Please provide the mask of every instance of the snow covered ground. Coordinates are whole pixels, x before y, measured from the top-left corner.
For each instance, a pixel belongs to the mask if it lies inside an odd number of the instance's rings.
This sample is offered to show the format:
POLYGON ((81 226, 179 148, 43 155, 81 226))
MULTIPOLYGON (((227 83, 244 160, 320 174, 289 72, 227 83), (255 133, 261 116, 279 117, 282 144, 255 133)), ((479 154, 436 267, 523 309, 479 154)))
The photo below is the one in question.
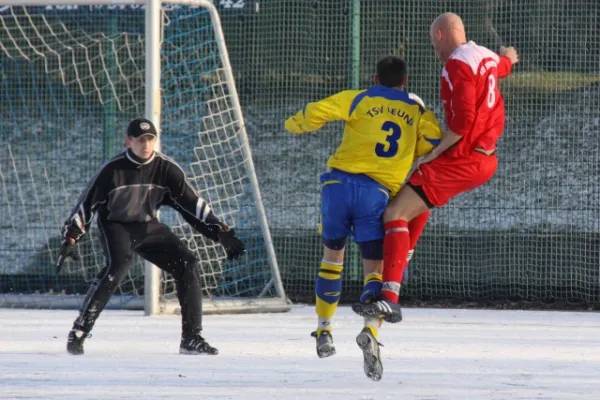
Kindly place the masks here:
POLYGON ((313 340, 308 336, 315 324, 312 307, 300 306, 286 314, 209 316, 205 318, 205 337, 221 351, 217 357, 178 355, 179 319, 171 316, 145 317, 139 312, 107 311, 100 318, 91 338, 86 343, 86 354, 81 357, 69 356, 64 349, 67 332, 75 315, 75 311, 55 311, 0 309, 0 395, 1 399, 295 399, 361 400, 376 399, 597 399, 600 385, 600 318, 594 313, 465 310, 405 309, 405 321, 396 326, 385 326, 381 333, 382 349, 385 372, 381 382, 371 382, 362 373, 362 355, 353 341, 361 326, 361 319, 344 306, 336 317, 334 336, 338 351, 337 356, 322 360, 316 357, 313 340))

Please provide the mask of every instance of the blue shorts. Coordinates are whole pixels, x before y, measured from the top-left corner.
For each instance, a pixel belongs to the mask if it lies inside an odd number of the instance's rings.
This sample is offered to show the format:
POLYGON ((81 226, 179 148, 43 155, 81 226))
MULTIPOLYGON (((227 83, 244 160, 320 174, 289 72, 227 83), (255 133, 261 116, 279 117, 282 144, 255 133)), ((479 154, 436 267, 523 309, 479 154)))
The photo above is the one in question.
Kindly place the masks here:
POLYGON ((322 191, 321 207, 322 221, 321 219, 323 241, 326 246, 336 250, 338 246, 329 247, 328 242, 342 242, 352 233, 357 243, 366 242, 383 239, 384 235, 383 220, 383 215, 389 200, 389 190, 368 176, 361 174, 351 174, 336 169, 321 175, 322 191))

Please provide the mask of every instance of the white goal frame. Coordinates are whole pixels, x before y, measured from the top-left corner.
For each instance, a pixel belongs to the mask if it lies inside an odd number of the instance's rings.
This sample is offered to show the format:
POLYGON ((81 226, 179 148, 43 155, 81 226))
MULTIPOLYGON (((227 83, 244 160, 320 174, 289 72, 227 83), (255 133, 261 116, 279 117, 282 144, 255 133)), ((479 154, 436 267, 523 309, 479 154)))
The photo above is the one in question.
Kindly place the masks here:
MULTIPOLYGON (((145 75, 145 116, 154 123, 159 133, 161 118, 161 16, 162 4, 200 7, 207 10, 214 30, 227 85, 231 95, 234 114, 238 122, 238 132, 254 198, 259 216, 259 223, 261 228, 272 273, 272 277, 260 294, 254 298, 219 298, 209 303, 204 301, 204 313, 285 312, 291 310, 291 304, 285 293, 266 216, 258 183, 240 103, 225 42, 219 15, 213 3, 208 0, 0 0, 0 6, 24 7, 29 6, 89 6, 102 5, 115 7, 136 5, 145 6, 145 30, 146 44, 145 75), (263 297, 273 287, 277 296, 268 298, 263 297)), ((146 263, 144 281, 144 299, 132 298, 120 305, 124 309, 144 309, 145 315, 168 314, 181 312, 176 301, 161 301, 160 284, 160 270, 150 263, 146 263)), ((40 304, 48 302, 50 295, 20 295, 15 303, 40 304)), ((52 299, 53 308, 72 308, 76 305, 73 299, 52 299)), ((117 304, 112 298, 107 305, 108 308, 117 304)), ((160 151, 160 132, 157 147, 160 151)))

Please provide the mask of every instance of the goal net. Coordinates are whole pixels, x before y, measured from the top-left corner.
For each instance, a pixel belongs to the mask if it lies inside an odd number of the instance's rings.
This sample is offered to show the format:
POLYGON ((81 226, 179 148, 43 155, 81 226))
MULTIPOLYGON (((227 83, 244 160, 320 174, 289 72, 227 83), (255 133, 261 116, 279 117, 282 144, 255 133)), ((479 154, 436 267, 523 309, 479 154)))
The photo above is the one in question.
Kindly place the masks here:
MULTIPOLYGON (((59 230, 86 183, 105 160, 122 150, 127 123, 133 118, 144 115, 146 103, 146 43, 144 2, 72 1, 73 5, 58 5, 40 1, 30 6, 0 5, 0 228, 0 306, 53 307, 78 307, 91 281, 105 264, 95 223, 78 247, 81 261, 69 261, 59 276, 54 273, 61 240, 59 230)), ((209 2, 163 2, 160 14, 161 42, 152 44, 160 47, 161 101, 161 150, 182 165, 191 184, 227 224, 234 227, 247 246, 247 255, 237 262, 228 261, 221 246, 199 235, 174 212, 161 209, 161 220, 170 225, 196 255, 201 268, 208 311, 269 310, 285 310, 287 306, 259 193, 245 130, 218 19, 209 2)), ((108 307, 141 308, 144 304, 144 260, 135 257, 132 267, 108 307)), ((161 274, 160 303, 166 310, 176 303, 175 284, 167 274, 161 274)))

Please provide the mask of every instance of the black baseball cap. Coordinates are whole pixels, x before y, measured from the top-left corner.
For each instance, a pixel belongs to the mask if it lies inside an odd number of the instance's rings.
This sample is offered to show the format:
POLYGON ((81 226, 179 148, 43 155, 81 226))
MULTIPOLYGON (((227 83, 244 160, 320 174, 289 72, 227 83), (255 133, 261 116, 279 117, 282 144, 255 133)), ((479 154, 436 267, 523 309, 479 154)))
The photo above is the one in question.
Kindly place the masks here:
POLYGON ((128 127, 127 134, 130 137, 137 138, 146 135, 150 135, 157 138, 157 133, 156 129, 154 125, 150 120, 143 118, 137 118, 130 122, 128 127))

